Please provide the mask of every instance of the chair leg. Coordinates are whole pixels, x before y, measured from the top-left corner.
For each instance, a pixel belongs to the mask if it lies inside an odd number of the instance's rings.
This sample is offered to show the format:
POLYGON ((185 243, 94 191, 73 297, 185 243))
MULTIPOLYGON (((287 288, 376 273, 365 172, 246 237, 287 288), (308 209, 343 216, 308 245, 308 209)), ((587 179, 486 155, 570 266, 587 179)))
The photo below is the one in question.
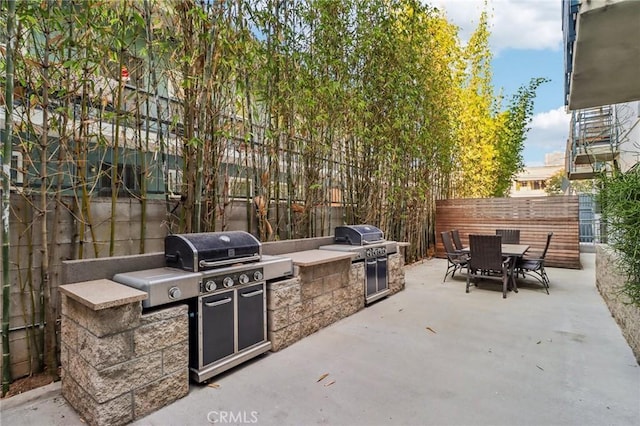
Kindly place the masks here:
POLYGON ((534 278, 542 284, 548 295, 549 293, 549 282, 550 282, 543 265, 540 269, 523 270, 523 272, 533 278, 534 278))
POLYGON ((469 293, 470 279, 470 271, 468 270, 466 282, 466 293, 469 293))
POLYGON ((503 280, 502 278, 503 284, 503 298, 505 298, 507 297, 507 293, 508 281, 510 278, 507 272, 508 271, 503 271, 503 280))
POLYGON ((545 271, 544 266, 542 266, 541 269, 541 274, 543 278, 543 284, 546 292, 549 296, 549 282, 550 282, 547 274, 546 273, 546 269, 545 271))
POLYGON ((450 274, 451 270, 451 264, 448 264, 447 269, 445 273, 445 275, 443 279, 443 283, 445 282, 448 275, 450 274))

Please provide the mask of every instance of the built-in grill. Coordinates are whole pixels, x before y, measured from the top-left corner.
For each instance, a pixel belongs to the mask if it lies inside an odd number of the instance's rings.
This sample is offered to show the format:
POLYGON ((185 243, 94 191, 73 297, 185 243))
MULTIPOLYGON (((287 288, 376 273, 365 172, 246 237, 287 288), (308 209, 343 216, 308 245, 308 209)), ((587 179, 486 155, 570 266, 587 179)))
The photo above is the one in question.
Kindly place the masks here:
POLYGON ((112 280, 148 292, 148 299, 142 302, 145 310, 176 302, 187 303, 189 307, 190 372, 193 379, 202 382, 222 372, 271 349, 271 342, 267 340, 266 301, 266 282, 289 276, 294 272, 291 258, 262 255, 262 244, 251 234, 241 231, 168 235, 165 239, 165 261, 166 267, 116 274, 112 280))
POLYGON ((397 252, 397 242, 385 240, 383 232, 375 226, 363 224, 361 225, 339 226, 335 228, 334 237, 335 244, 318 247, 324 250, 343 251, 355 254, 352 262, 365 262, 365 280, 364 284, 365 294, 365 303, 368 304, 388 295, 390 291, 388 287, 388 255, 397 252))

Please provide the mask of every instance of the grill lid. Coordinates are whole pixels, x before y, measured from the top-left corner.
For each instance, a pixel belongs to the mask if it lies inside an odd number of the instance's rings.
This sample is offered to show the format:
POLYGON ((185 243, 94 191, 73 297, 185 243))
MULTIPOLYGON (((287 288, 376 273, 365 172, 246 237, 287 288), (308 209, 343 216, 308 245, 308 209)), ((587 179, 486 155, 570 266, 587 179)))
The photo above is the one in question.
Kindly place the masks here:
POLYGON ((261 259, 261 243, 252 235, 243 231, 227 231, 223 232, 194 233, 186 234, 175 234, 165 237, 165 258, 167 266, 195 272, 235 263, 257 261, 261 259))
POLYGON ((364 224, 362 225, 357 225, 339 226, 335 228, 335 241, 339 243, 345 243, 359 246, 376 243, 384 241, 384 234, 380 229, 374 226, 364 224))

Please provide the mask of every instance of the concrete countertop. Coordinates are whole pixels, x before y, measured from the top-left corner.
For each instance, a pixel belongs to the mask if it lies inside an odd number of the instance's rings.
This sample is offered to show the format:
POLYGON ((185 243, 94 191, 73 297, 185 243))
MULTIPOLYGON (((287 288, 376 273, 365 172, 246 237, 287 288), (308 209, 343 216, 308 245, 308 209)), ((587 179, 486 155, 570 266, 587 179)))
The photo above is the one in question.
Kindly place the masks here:
POLYGON ((291 258, 295 266, 308 267, 328 263, 345 259, 351 259, 357 255, 353 253, 349 253, 315 249, 313 250, 309 250, 284 254, 282 255, 291 258))
POLYGON ((107 279, 101 279, 99 280, 87 281, 79 283, 63 285, 58 288, 64 294, 93 310, 100 310, 115 307, 134 302, 141 301, 147 298, 147 293, 115 282, 107 279))

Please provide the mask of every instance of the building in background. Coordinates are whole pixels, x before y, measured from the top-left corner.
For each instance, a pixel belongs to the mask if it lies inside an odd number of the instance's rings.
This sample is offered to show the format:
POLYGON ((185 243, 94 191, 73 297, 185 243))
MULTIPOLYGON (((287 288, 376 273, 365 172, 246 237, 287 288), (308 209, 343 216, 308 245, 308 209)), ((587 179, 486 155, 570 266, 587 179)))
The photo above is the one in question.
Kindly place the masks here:
POLYGON ((640 79, 638 75, 640 65, 640 0, 563 0, 563 33, 565 53, 565 104, 572 113, 569 136, 566 151, 566 165, 567 175, 570 180, 592 179, 601 171, 610 171, 615 165, 624 173, 640 161, 640 79))
MULTIPOLYGON (((614 167, 625 173, 640 162, 640 48, 640 0, 562 0, 562 20, 565 55, 565 105, 572 115, 566 150, 566 165, 567 177, 573 181, 595 178, 599 172, 610 172, 614 167)), ((600 241, 600 222, 593 196, 585 193, 580 195, 580 243, 596 243, 600 241)))
POLYGON ((547 196, 547 186, 552 177, 564 171, 565 166, 564 153, 559 152, 545 154, 545 164, 542 166, 531 166, 527 167, 515 177, 510 193, 511 197, 547 196))

